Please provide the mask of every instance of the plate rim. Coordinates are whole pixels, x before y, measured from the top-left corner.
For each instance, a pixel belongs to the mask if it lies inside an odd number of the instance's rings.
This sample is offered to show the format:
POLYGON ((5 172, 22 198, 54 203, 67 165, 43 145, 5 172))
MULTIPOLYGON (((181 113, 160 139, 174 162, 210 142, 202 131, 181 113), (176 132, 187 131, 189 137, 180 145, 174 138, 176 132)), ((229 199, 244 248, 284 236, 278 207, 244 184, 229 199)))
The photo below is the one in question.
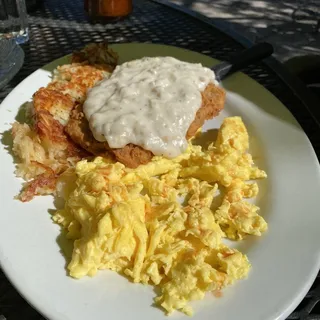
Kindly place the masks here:
MULTIPOLYGON (((291 304, 287 306, 277 318, 279 320, 284 319, 291 314, 291 313, 298 305, 304 298, 307 293, 312 285, 318 273, 320 266, 320 256, 318 256, 318 262, 316 266, 314 264, 312 274, 309 274, 308 279, 305 283, 305 285, 295 296, 291 304)), ((41 309, 41 307, 37 305, 36 301, 31 301, 33 300, 29 295, 27 298, 27 294, 24 289, 20 287, 19 283, 15 282, 14 278, 4 265, 1 247, 0 248, 0 266, 7 279, 29 305, 30 305, 38 312, 49 319, 52 315, 47 314, 45 310, 41 309)), ((0 105, 0 110, 4 105, 8 98, 12 96, 22 87, 29 81, 31 76, 32 76, 40 70, 47 70, 51 65, 68 58, 72 55, 70 54, 54 60, 39 68, 34 71, 18 84, 5 98, 0 105)), ((180 51, 195 53, 211 59, 216 62, 220 61, 204 54, 194 51, 178 47, 159 44, 131 42, 131 43, 111 44, 110 46, 111 48, 119 46, 136 44, 134 45, 143 45, 165 47, 169 47, 177 49, 180 51)), ((266 88, 250 77, 245 75, 257 84, 271 95, 278 100, 291 115, 295 120, 300 129, 304 134, 308 141, 309 141, 312 152, 312 156, 318 161, 314 148, 305 132, 289 109, 272 93, 266 88)), ((320 254, 320 248, 319 251, 320 254)))

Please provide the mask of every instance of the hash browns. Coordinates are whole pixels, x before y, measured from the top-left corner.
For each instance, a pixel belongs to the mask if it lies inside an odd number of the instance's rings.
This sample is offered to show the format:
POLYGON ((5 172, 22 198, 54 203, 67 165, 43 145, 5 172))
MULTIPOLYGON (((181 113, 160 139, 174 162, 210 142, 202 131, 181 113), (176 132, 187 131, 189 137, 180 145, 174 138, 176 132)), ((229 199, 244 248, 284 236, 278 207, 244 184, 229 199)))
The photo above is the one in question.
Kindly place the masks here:
POLYGON ((69 119, 70 112, 74 107, 74 102, 69 94, 65 94, 59 91, 45 88, 40 88, 33 96, 33 101, 34 111, 35 115, 42 112, 47 112, 56 120, 62 125, 66 125, 69 119))
POLYGON ((53 80, 46 88, 41 88, 33 95, 32 125, 16 122, 12 125, 13 145, 13 151, 20 161, 17 165, 16 174, 27 181, 21 193, 18 197, 21 201, 29 201, 36 195, 53 193, 55 189, 55 180, 60 174, 80 160, 91 156, 88 152, 74 143, 64 131, 64 127, 68 121, 71 110, 85 99, 87 89, 107 75, 116 66, 118 57, 106 44, 92 44, 79 51, 75 52, 72 56, 72 63, 57 68, 54 73, 53 80))

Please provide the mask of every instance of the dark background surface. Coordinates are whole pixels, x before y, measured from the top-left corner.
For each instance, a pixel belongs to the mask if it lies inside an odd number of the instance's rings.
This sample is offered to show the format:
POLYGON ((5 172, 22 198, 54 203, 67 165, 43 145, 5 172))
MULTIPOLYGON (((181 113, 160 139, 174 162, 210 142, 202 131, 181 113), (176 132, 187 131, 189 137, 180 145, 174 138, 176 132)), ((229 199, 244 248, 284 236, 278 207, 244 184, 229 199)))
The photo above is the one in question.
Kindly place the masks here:
MULTIPOLYGON (((135 1, 133 14, 124 21, 107 25, 89 23, 83 9, 82 0, 65 1, 61 0, 46 0, 40 8, 29 14, 30 32, 30 41, 22 46, 26 56, 24 66, 18 74, 0 93, 0 102, 20 82, 27 76, 40 67, 51 61, 82 47, 86 44, 92 42, 108 41, 112 43, 137 42, 146 42, 159 43, 176 46, 199 52, 225 61, 233 54, 243 49, 243 45, 239 42, 209 25, 188 15, 163 5, 151 1, 143 0, 135 1)), ((293 114, 306 132, 319 157, 320 151, 320 138, 318 120, 320 101, 303 87, 298 80, 287 74, 277 62, 271 59, 267 65, 263 63, 246 68, 244 72, 260 83, 275 95, 293 114)), ((0 270, 0 315, 3 314, 9 320, 40 320, 44 318, 40 315, 25 302, 11 285, 0 270)), ((305 320, 315 320, 320 319, 320 308, 316 305, 320 299, 320 280, 318 276, 311 290, 297 309, 288 319, 305 320)))

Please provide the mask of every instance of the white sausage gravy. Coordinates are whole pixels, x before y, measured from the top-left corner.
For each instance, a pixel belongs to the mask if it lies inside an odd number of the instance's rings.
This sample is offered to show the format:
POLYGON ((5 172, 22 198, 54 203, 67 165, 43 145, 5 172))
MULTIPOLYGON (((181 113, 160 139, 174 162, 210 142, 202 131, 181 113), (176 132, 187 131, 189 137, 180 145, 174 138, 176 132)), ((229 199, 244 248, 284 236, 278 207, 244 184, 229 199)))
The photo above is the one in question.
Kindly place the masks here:
POLYGON ((201 93, 210 82, 215 82, 215 76, 213 71, 198 64, 183 62, 171 57, 146 57, 141 59, 128 62, 118 66, 116 68, 109 78, 105 78, 88 91, 87 98, 83 106, 84 112, 89 122, 90 128, 96 140, 101 141, 107 141, 111 148, 121 148, 130 143, 140 146, 156 155, 162 155, 168 158, 173 158, 184 152, 187 147, 186 133, 202 103, 201 93))

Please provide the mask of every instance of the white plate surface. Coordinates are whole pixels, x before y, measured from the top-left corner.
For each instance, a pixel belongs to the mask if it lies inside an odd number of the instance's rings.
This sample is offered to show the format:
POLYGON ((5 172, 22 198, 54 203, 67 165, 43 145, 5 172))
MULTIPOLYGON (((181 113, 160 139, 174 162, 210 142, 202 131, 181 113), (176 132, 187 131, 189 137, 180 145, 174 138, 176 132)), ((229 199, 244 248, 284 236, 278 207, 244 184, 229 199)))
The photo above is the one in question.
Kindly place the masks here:
MULTIPOLYGON (((242 117, 249 131, 251 142, 251 151, 258 165, 268 173, 268 179, 259 183, 261 191, 257 201, 262 213, 269 225, 269 230, 262 238, 251 237, 235 246, 248 255, 253 267, 248 278, 225 290, 222 298, 216 298, 209 293, 203 301, 193 303, 195 311, 194 320, 218 319, 223 320, 266 320, 285 319, 307 293, 318 271, 320 259, 320 185, 319 164, 308 138, 290 113, 271 93, 244 74, 237 74, 222 83, 228 91, 225 109, 219 117, 205 124, 204 129, 218 128, 224 117, 238 115, 242 117)), ((53 320, 102 320, 109 319, 154 320, 167 319, 162 311, 152 306, 154 293, 151 287, 131 284, 124 278, 112 272, 102 271, 94 278, 75 280, 67 276, 65 270, 66 260, 60 252, 61 239, 58 226, 52 223, 47 209, 54 209, 52 197, 39 197, 26 204, 12 199, 19 191, 22 181, 14 177, 14 162, 5 145, 9 142, 8 134, 4 134, 0 148, 0 260, 3 270, 22 295, 47 318, 53 320)), ((36 71, 16 87, 0 105, 0 132, 8 131, 21 105, 30 99, 36 90, 50 81, 50 71, 56 66, 67 62, 68 58, 64 57, 36 71)), ((192 62, 200 62, 208 67, 217 62, 204 55, 172 47, 147 44, 120 44, 113 47, 121 56, 121 62, 145 56, 168 55, 192 62)), ((186 315, 176 312, 171 319, 186 319, 186 315)))

